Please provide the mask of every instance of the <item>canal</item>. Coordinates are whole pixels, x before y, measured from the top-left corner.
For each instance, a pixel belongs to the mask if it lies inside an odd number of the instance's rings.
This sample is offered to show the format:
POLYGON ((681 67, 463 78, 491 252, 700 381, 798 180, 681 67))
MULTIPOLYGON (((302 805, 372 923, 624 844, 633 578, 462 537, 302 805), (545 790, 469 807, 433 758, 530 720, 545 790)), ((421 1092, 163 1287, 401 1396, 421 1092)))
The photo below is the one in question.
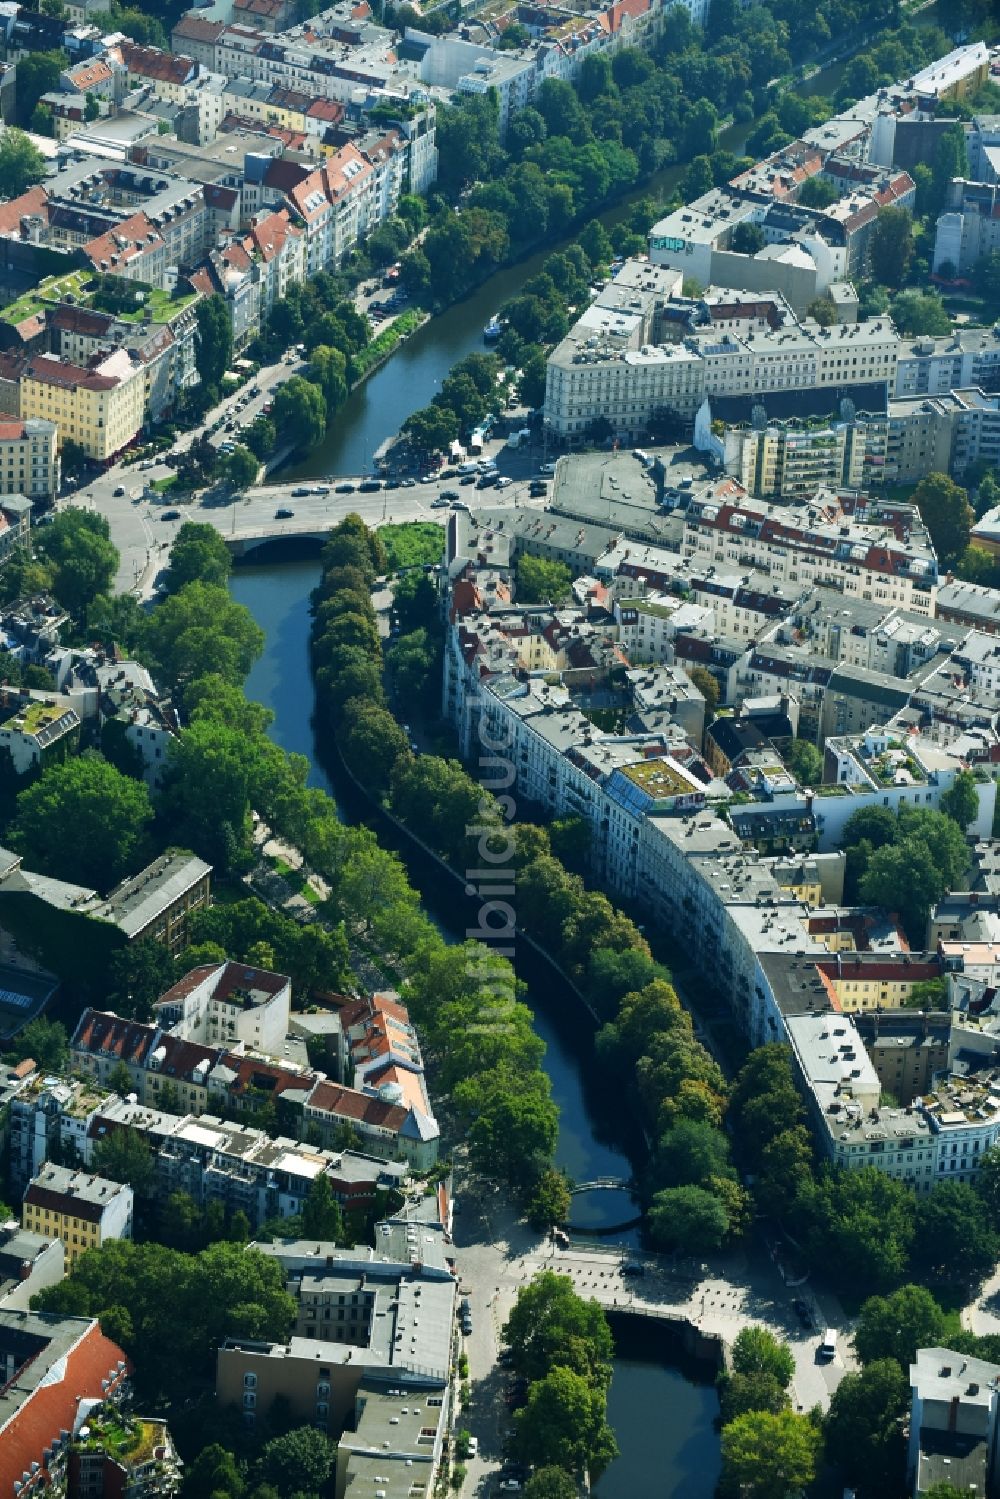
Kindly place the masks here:
MULTIPOLYGON (((616 1328, 617 1355, 609 1399, 609 1416, 622 1452, 594 1489, 598 1499, 630 1499, 637 1493, 712 1499, 719 1472, 718 1405, 713 1386, 665 1344, 662 1328, 616 1328)), ((352 393, 320 446, 287 474, 292 479, 368 471, 379 448, 414 410, 429 402, 456 361, 483 346, 482 327, 566 241, 553 244, 495 275, 478 290, 419 329, 375 375, 352 393)), ((608 1098, 594 1064, 592 1029, 569 993, 537 959, 523 951, 518 965, 539 1034, 547 1046, 545 1064, 561 1114, 557 1159, 577 1182, 609 1176, 629 1180, 640 1145, 619 1101, 608 1098)), ((347 786, 331 784, 317 752, 312 725, 313 690, 308 658, 309 596, 320 571, 315 557, 238 568, 232 580, 232 596, 247 606, 265 632, 267 646, 246 683, 248 694, 274 710, 273 738, 286 749, 307 756, 311 783, 335 796, 343 816, 362 815, 347 786)), ((447 935, 459 941, 465 934, 450 891, 441 891, 439 873, 423 868, 407 849, 407 863, 426 905, 447 935)), ((628 1194, 608 1191, 575 1199, 573 1222, 598 1230, 624 1220, 633 1208, 628 1194)), ((665 200, 677 186, 684 169, 675 166, 659 172, 599 216, 606 228, 620 220, 639 197, 665 200)), ((836 89, 845 65, 839 61, 816 73, 800 91, 814 96, 836 89)), ((719 145, 740 153, 751 126, 745 124, 723 131, 719 145)), ((938 21, 936 5, 921 12, 918 24, 931 25, 938 21)), ((383 826, 378 836, 393 843, 383 826)))
MULTIPOLYGON (((652 1493, 649 1480, 656 1474, 656 1493, 712 1499, 719 1470, 718 1439, 713 1424, 719 1408, 713 1387, 695 1367, 679 1362, 679 1353, 664 1346, 665 1329, 656 1325, 650 1330, 616 1329, 617 1355, 609 1398, 609 1416, 622 1452, 594 1488, 598 1499, 631 1499, 636 1492, 652 1493)), ((633 1122, 603 1088, 593 1060, 593 1030, 585 1013, 538 959, 523 950, 518 963, 537 1032, 546 1045, 545 1065, 561 1115, 557 1159, 577 1182, 612 1177, 629 1180, 641 1145, 633 1122)), ((301 558, 267 565, 238 567, 231 581, 232 597, 246 605, 266 634, 265 649, 246 682, 246 693, 274 711, 273 737, 284 749, 305 755, 310 763, 310 783, 334 795, 345 817, 359 810, 349 785, 332 784, 321 765, 311 722, 314 698, 308 657, 309 595, 320 574, 316 558, 301 558)), ((407 849, 409 870, 427 906, 447 936, 461 941, 466 933, 451 890, 441 890, 439 872, 423 867, 407 849)), ((597 1190, 574 1200, 574 1219, 595 1230, 633 1217, 636 1207, 627 1193, 597 1190)), ((612 1237, 635 1242, 636 1231, 612 1237)), ((392 842, 380 826, 380 840, 392 842)))

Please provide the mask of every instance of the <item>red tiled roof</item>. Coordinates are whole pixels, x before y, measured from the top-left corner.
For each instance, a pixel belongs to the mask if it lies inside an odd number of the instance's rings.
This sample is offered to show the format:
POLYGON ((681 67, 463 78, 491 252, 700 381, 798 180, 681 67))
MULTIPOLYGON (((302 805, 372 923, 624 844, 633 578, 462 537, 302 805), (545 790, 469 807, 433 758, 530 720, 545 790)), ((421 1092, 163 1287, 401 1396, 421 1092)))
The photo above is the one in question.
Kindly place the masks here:
POLYGON ((138 45, 130 41, 123 41, 120 48, 123 61, 129 73, 156 80, 181 85, 197 75, 198 65, 195 60, 182 54, 175 55, 157 48, 138 45))
POLYGON ((115 388, 120 382, 116 377, 98 375, 81 367, 46 356, 37 356, 29 362, 27 376, 42 383, 66 388, 105 391, 115 388))
POLYGON ((143 1066, 156 1030, 152 1027, 123 1019, 111 1013, 88 1009, 81 1016, 71 1042, 71 1049, 85 1051, 91 1055, 106 1055, 137 1066, 143 1066))
POLYGON ((0 1432, 0 1494, 13 1495, 15 1485, 34 1462, 44 1467, 44 1452, 63 1431, 73 1431, 81 1399, 101 1399, 118 1388, 132 1369, 123 1349, 102 1333, 96 1320, 86 1324, 80 1318, 81 1335, 63 1362, 53 1363, 44 1380, 31 1390, 0 1432), (118 1363, 124 1363, 125 1371, 119 1372, 118 1363), (106 1379, 108 1388, 101 1387, 106 1379))
POLYGON ((0 441, 8 441, 17 440, 23 438, 25 434, 25 429, 23 421, 17 420, 0 421, 0 441))
POLYGON ((49 196, 43 186, 35 186, 13 200, 0 204, 0 235, 9 235, 20 230, 22 218, 29 215, 45 215, 49 196))
POLYGON ((181 17, 173 29, 172 36, 207 43, 214 43, 225 30, 225 23, 206 19, 189 12, 181 17))
POLYGON ((336 1117, 361 1121, 382 1128, 399 1131, 407 1119, 407 1110, 400 1106, 329 1081, 318 1082, 307 1102, 307 1108, 328 1113, 336 1117))
POLYGON ((98 270, 124 266, 142 256, 153 254, 163 249, 164 243, 162 236, 144 212, 140 211, 82 247, 84 253, 98 270))

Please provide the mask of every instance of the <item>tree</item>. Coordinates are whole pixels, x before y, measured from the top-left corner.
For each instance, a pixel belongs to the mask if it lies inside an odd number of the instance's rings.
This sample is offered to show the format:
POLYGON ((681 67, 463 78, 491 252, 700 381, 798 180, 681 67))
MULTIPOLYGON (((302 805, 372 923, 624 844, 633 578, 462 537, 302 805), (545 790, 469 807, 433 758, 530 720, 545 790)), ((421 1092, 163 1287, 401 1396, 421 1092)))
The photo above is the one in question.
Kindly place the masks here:
POLYGON ((233 349, 232 327, 226 303, 221 296, 215 294, 200 301, 196 306, 197 334, 196 363, 199 375, 205 386, 217 388, 231 361, 233 349))
POLYGON ((185 521, 177 532, 170 550, 167 583, 171 592, 175 592, 195 580, 220 587, 226 584, 231 568, 231 560, 225 543, 215 527, 204 523, 185 521))
POLYGON ((817 786, 822 781, 823 769, 823 758, 816 746, 811 741, 796 738, 793 743, 787 758, 788 767, 802 786, 817 786))
POLYGON ((340 740, 340 750, 349 768, 371 791, 382 792, 387 789, 395 766, 400 757, 409 753, 409 743, 405 733, 393 715, 385 708, 359 700, 352 700, 344 707, 344 725, 340 740))
POLYGON ((776 1413, 761 1411, 742 1414, 722 1430, 722 1484, 725 1492, 741 1495, 741 1499, 782 1499, 808 1486, 814 1478, 822 1444, 821 1433, 808 1417, 789 1411, 776 1413))
POLYGON ((321 441, 326 429, 327 414, 325 398, 319 387, 299 376, 293 376, 276 390, 273 399, 272 419, 283 440, 290 443, 297 449, 309 449, 321 441))
POLYGON ((154 1166, 149 1144, 143 1135, 131 1128, 113 1130, 98 1140, 93 1148, 92 1165, 95 1174, 130 1186, 137 1197, 151 1196, 154 1179, 154 1166))
POLYGON ((657 1192, 653 1198, 648 1218, 649 1231, 657 1246, 666 1250, 677 1249, 690 1254, 708 1253, 721 1247, 729 1229, 729 1217, 724 1205, 714 1193, 699 1186, 687 1185, 657 1192))
POLYGON ((231 600, 227 588, 198 581, 188 584, 159 604, 150 617, 145 636, 146 651, 152 668, 164 684, 176 687, 214 673, 235 686, 241 683, 263 647, 264 636, 247 609, 231 600))
POLYGON ((824 1425, 827 1452, 847 1480, 874 1494, 900 1492, 905 1456, 901 1422, 909 1406, 909 1381, 903 1367, 892 1357, 869 1362, 861 1373, 847 1373, 834 1393, 824 1425))
POLYGON ((122 1017, 146 1022, 152 1017, 152 1007, 173 984, 177 976, 176 964, 168 949, 153 937, 144 937, 130 942, 112 954, 108 963, 107 981, 109 990, 108 1007, 122 1017))
POLYGON ((863 901, 899 915, 909 938, 916 945, 920 945, 930 908, 942 897, 947 887, 930 858, 927 844, 920 838, 910 837, 874 852, 860 884, 860 894, 863 901))
POLYGON ((709 1123, 681 1118, 661 1138, 656 1155, 655 1170, 656 1181, 665 1187, 704 1186, 712 1176, 725 1176, 731 1172, 728 1142, 724 1134, 709 1123))
POLYGON ((936 1186, 932 1192, 918 1201, 912 1260, 915 1268, 926 1276, 966 1292, 979 1284, 995 1267, 1000 1257, 1000 1234, 985 1220, 980 1199, 972 1187, 959 1182, 945 1181, 936 1186))
POLYGON ((121 1098, 125 1098, 133 1088, 132 1078, 128 1068, 123 1061, 119 1060, 108 1075, 108 1086, 114 1091, 118 1093, 121 1098))
POLYGON ((960 121, 953 121, 941 134, 936 145, 932 169, 932 190, 933 208, 939 212, 943 209, 949 186, 954 178, 968 176, 968 155, 965 133, 960 121))
POLYGON ((13 1039, 10 1050, 4 1054, 6 1058, 16 1063, 29 1058, 35 1061, 41 1071, 58 1072, 63 1071, 68 1055, 68 1036, 65 1028, 59 1021, 51 1021, 42 1014, 27 1023, 13 1039))
POLYGON ((303 1237, 320 1241, 337 1242, 343 1235, 343 1219, 340 1207, 333 1195, 329 1177, 320 1174, 310 1185, 302 1210, 302 1221, 303 1237))
POLYGON ((604 1390, 594 1388, 585 1378, 568 1368, 557 1366, 529 1386, 527 1405, 516 1414, 516 1444, 524 1460, 538 1466, 556 1466, 573 1473, 586 1473, 593 1482, 619 1452, 613 1434, 607 1422, 604 1390))
POLYGON ((752 256, 762 249, 765 243, 763 231, 758 224, 747 221, 737 225, 732 232, 730 242, 730 249, 735 253, 752 256))
MULTIPOLYGON (((532 1192, 552 1157, 558 1132, 558 1109, 552 1100, 549 1075, 537 1069, 525 1076, 519 1068, 503 1062, 511 1047, 496 1038, 485 1037, 490 1050, 499 1054, 500 1063, 495 1061, 488 1071, 477 1071, 453 1089, 454 1103, 472 1119, 468 1132, 470 1161, 484 1173, 507 1181, 513 1188, 532 1192)), ((462 1066, 462 1051, 457 1047, 451 1058, 449 1071, 462 1066)), ((477 1054, 483 1044, 480 1040, 476 1044, 477 1054)))
POLYGON ((317 1493, 325 1490, 336 1460, 336 1447, 324 1433, 313 1427, 301 1426, 268 1442, 262 1452, 259 1465, 259 1474, 264 1481, 273 1483, 282 1494, 317 1493))
POLYGON ((528 1202, 527 1215, 531 1225, 537 1232, 544 1232, 552 1226, 564 1223, 569 1217, 571 1198, 569 1183, 564 1173, 554 1168, 547 1168, 539 1179, 528 1202))
POLYGON ((240 1473, 234 1454, 218 1443, 212 1443, 203 1448, 191 1464, 185 1467, 183 1493, 186 1499, 203 1499, 207 1494, 213 1499, 241 1499, 245 1491, 245 1483, 240 1473))
POLYGON ((10 199, 18 197, 32 185, 41 181, 46 174, 46 162, 41 153, 21 130, 12 127, 5 130, 0 140, 0 197, 10 199))
POLYGON ((957 774, 951 787, 941 795, 940 810, 952 819, 965 832, 971 823, 979 817, 979 803, 974 776, 968 771, 962 771, 957 774))
POLYGON ((525 1499, 578 1499, 579 1488, 574 1478, 560 1467, 547 1466, 534 1471, 524 1488, 525 1499))
POLYGON ((577 1294, 570 1278, 544 1270, 520 1290, 502 1334, 512 1354, 512 1362, 518 1373, 530 1381, 539 1381, 553 1366, 573 1367, 593 1384, 606 1388, 610 1379, 614 1355, 614 1344, 605 1313, 597 1302, 585 1300, 577 1294))
POLYGON ((767 1411, 776 1414, 789 1407, 789 1397, 782 1383, 771 1374, 760 1372, 746 1374, 734 1373, 719 1377, 719 1393, 722 1425, 727 1425, 738 1416, 750 1411, 767 1411))
POLYGON ((53 567, 53 590, 61 603, 73 614, 81 614, 96 597, 109 591, 119 563, 119 553, 111 541, 109 524, 103 516, 76 508, 69 508, 60 512, 45 528, 36 544, 39 555, 53 567))
POLYGON ((233 489, 242 489, 255 483, 260 465, 258 459, 248 447, 238 444, 225 457, 222 462, 222 468, 226 478, 233 489))
POLYGON ((790 1384, 794 1373, 794 1358, 788 1345, 777 1338, 769 1330, 759 1326, 751 1325, 742 1329, 735 1338, 732 1349, 732 1368, 735 1373, 746 1375, 758 1373, 767 1374, 775 1378, 784 1390, 790 1384))
POLYGON ((879 210, 874 228, 870 236, 868 251, 872 274, 877 282, 889 286, 898 286, 904 281, 914 250, 912 219, 908 209, 890 206, 879 210))
POLYGON ((234 728, 211 719, 198 718, 170 742, 166 777, 161 799, 161 809, 168 814, 177 836, 197 853, 224 869, 239 863, 248 850, 250 831, 250 792, 256 747, 234 728))
POLYGON ((951 330, 951 319, 939 295, 935 293, 908 290, 899 292, 890 303, 891 316, 899 331, 909 336, 946 336, 951 330))
POLYGON ((701 693, 705 700, 706 706, 706 720, 711 720, 714 716, 720 699, 721 693, 718 680, 706 667, 696 666, 689 673, 691 680, 701 693))
POLYGON ((148 830, 154 814, 145 785, 123 775, 104 760, 88 754, 49 767, 38 780, 18 794, 16 819, 10 831, 10 842, 25 858, 30 869, 106 891, 135 867, 146 851, 148 830))
POLYGON ((799 192, 797 201, 800 205, 817 209, 822 209, 836 202, 839 196, 836 186, 825 178, 818 176, 813 176, 804 182, 799 192))
POLYGON ((854 1336, 855 1349, 862 1364, 871 1364, 891 1358, 903 1369, 909 1369, 918 1348, 940 1344, 945 1334, 946 1320, 943 1312, 929 1291, 923 1286, 908 1284, 886 1296, 869 1297, 862 1306, 854 1336))
POLYGON ((968 546, 974 517, 966 491, 945 474, 931 472, 917 485, 912 498, 929 532, 940 563, 947 567, 962 554, 968 546))
POLYGON ((28 124, 41 95, 58 89, 60 72, 69 63, 66 54, 59 51, 31 52, 18 60, 16 107, 17 120, 22 125, 28 124))

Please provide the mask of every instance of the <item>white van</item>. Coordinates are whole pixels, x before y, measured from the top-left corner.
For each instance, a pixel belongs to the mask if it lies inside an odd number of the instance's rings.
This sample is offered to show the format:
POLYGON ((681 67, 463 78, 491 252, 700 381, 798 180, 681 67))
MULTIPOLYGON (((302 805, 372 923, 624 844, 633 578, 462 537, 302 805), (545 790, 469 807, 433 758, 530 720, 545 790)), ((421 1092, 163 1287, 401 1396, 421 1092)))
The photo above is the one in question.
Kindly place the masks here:
POLYGON ((831 1360, 835 1357, 837 1345, 837 1331, 828 1327, 824 1332, 819 1348, 819 1354, 822 1359, 827 1360, 831 1360))
POLYGON ((478 462, 474 460, 468 460, 459 464, 457 471, 459 475, 463 476, 476 473, 479 466, 478 462))

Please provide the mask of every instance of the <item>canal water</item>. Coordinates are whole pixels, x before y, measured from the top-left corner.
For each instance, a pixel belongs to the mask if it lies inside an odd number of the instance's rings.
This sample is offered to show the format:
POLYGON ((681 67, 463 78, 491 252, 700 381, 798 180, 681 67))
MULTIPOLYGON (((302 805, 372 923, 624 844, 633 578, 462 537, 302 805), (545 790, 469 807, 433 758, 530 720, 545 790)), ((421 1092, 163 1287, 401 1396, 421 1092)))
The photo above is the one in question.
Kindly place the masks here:
MULTIPOLYGON (((666 1345, 662 1327, 616 1328, 617 1354, 608 1410, 622 1454, 596 1485, 597 1499, 631 1499, 637 1494, 712 1499, 719 1471, 718 1406, 713 1386, 666 1345)), ((455 361, 483 347, 482 326, 562 244, 551 244, 518 264, 499 272, 473 294, 419 329, 375 375, 351 394, 320 446, 287 474, 292 478, 367 472, 378 450, 412 411, 430 402, 455 361)), ((527 955, 519 965, 539 1034, 547 1045, 545 1064, 560 1111, 559 1161, 577 1182, 607 1177, 629 1180, 638 1146, 633 1123, 623 1117, 620 1100, 608 1098, 593 1062, 593 1035, 570 995, 537 960, 527 955)), ((238 568, 232 580, 232 595, 249 609, 266 633, 265 652, 250 674, 246 691, 276 713, 271 735, 286 749, 306 755, 310 763, 310 783, 335 795, 344 815, 351 815, 350 787, 330 785, 312 729, 313 690, 308 661, 309 595, 320 574, 315 557, 238 568)), ((627 1192, 595 1191, 575 1200, 573 1222, 596 1230, 620 1222, 632 1207, 627 1192)), ((440 875, 419 866, 408 849, 408 864, 429 909, 449 936, 463 937, 451 891, 440 892, 440 875)), ((640 196, 664 201, 677 187, 683 168, 663 169, 599 216, 606 228, 619 221, 640 196)), ((844 63, 835 63, 815 74, 800 91, 812 95, 832 93, 842 78, 844 63)), ((719 144, 739 154, 751 126, 741 125, 723 132, 719 144)), ((937 6, 921 12, 917 24, 936 24, 937 6)), ((382 826, 379 836, 389 844, 393 839, 382 826)), ((620 1236, 634 1242, 635 1232, 620 1236)))
MULTIPOLYGON (((713 1386, 697 1368, 680 1362, 678 1352, 665 1344, 666 1329, 655 1324, 645 1329, 616 1328, 617 1355, 609 1399, 609 1415, 622 1455, 606 1470, 595 1490, 598 1499, 633 1499, 637 1493, 712 1499, 719 1470, 719 1445, 713 1424, 719 1409, 713 1386)), ((570 995, 537 960, 524 953, 518 964, 537 1032, 546 1044, 545 1065, 561 1115, 557 1159, 577 1182, 609 1177, 629 1180, 639 1144, 633 1122, 623 1115, 619 1101, 607 1096, 593 1062, 593 1030, 570 995)), ((335 795, 345 817, 353 813, 350 786, 331 783, 322 768, 311 720, 314 698, 308 658, 309 595, 320 574, 316 558, 301 558, 267 565, 238 567, 230 583, 233 597, 248 607, 266 635, 265 650, 246 681, 247 694, 274 710, 273 738, 287 750, 305 755, 310 761, 310 783, 335 795)), ((600 1190, 575 1199, 573 1221, 597 1229, 625 1221, 636 1212, 628 1193, 600 1190)), ((452 891, 434 888, 435 871, 421 868, 407 851, 411 875, 420 886, 424 901, 447 935, 460 941, 464 934, 452 891)), ((609 1237, 635 1242, 635 1231, 609 1237)), ((385 828, 378 828, 380 839, 389 844, 385 828)))

